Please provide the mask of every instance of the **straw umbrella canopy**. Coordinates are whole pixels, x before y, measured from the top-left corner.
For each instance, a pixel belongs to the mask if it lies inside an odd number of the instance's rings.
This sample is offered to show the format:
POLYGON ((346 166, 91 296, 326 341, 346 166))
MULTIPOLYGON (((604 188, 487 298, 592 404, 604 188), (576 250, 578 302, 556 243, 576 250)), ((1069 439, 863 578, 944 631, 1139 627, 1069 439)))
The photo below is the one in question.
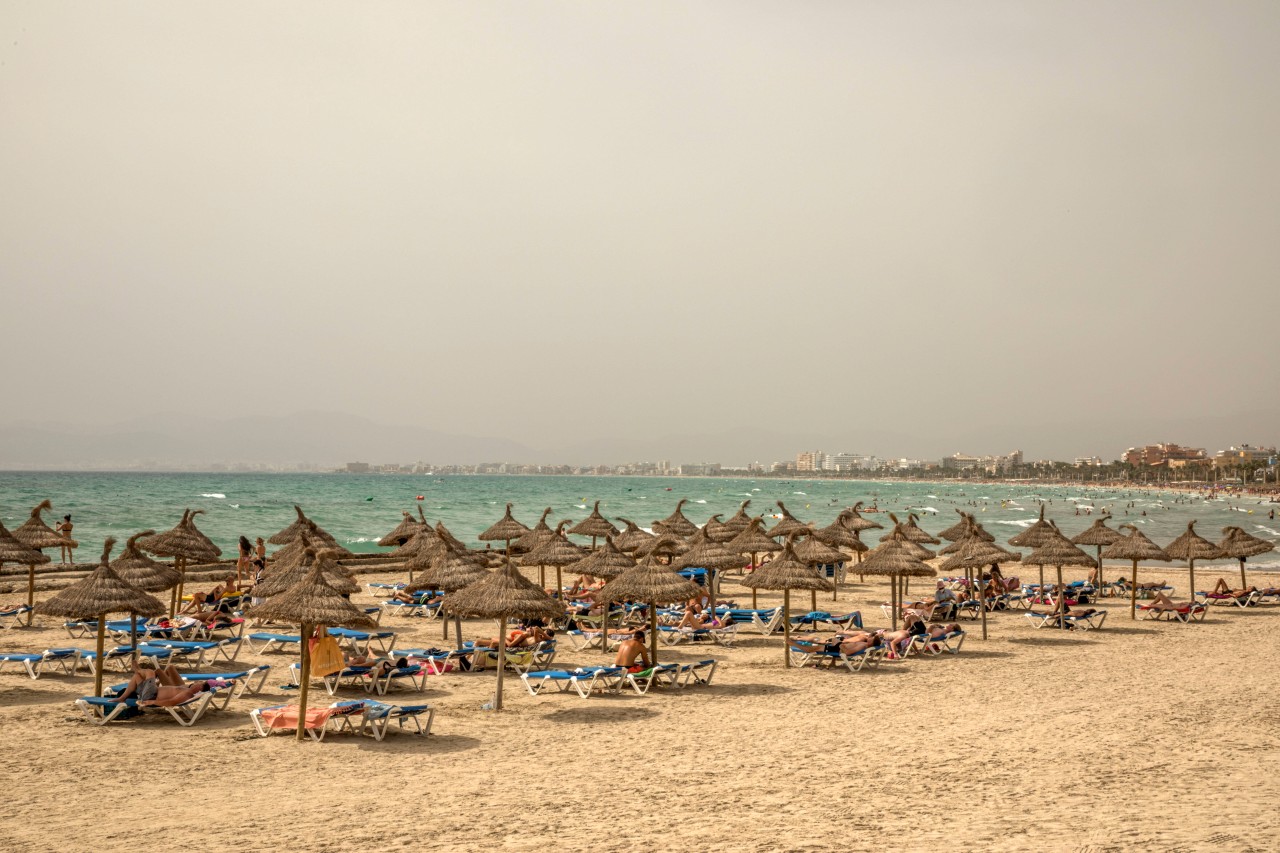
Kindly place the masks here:
POLYGON ((446 612, 459 617, 491 618, 498 620, 497 681, 493 706, 494 710, 502 710, 503 678, 505 663, 506 620, 511 617, 554 619, 564 615, 563 605, 548 596, 545 591, 526 579, 509 561, 506 566, 489 573, 474 583, 446 598, 443 607, 446 612))
POLYGON ((254 597, 268 599, 284 593, 298 584, 314 569, 319 568, 327 584, 341 595, 349 596, 359 591, 360 586, 353 576, 336 563, 337 554, 331 549, 321 549, 309 548, 301 561, 294 565, 283 569, 276 568, 254 588, 254 597))
POLYGON ((1254 556, 1274 550, 1275 546, 1272 542, 1253 536, 1237 526, 1223 527, 1224 538, 1218 543, 1218 548, 1227 556, 1237 559, 1240 564, 1242 588, 1247 588, 1245 568, 1245 562, 1248 557, 1254 556))
POLYGON ((47 499, 42 501, 31 510, 30 517, 21 525, 12 531, 12 536, 25 546, 39 550, 56 547, 78 547, 77 541, 56 532, 47 525, 41 517, 41 512, 52 509, 52 503, 47 499))
POLYGON ((152 536, 141 538, 136 543, 146 552, 161 557, 169 557, 174 559, 174 567, 180 575, 179 582, 173 589, 170 606, 170 614, 176 612, 184 584, 186 567, 189 561, 201 562, 215 560, 220 553, 218 549, 209 545, 207 540, 193 532, 191 522, 192 510, 186 508, 180 522, 171 530, 152 536))
POLYGON ((1059 533, 1049 538, 1041 545, 1024 558, 1024 562, 1042 565, 1054 565, 1057 571, 1057 608, 1059 615, 1059 627, 1065 629, 1067 625, 1064 616, 1066 609, 1066 592, 1064 587, 1062 570, 1064 566, 1095 566, 1094 558, 1089 555, 1059 533))
POLYGON ((511 543, 514 547, 516 553, 523 553, 531 551, 539 546, 553 535, 553 531, 547 523, 547 518, 552 511, 552 507, 546 507, 536 525, 511 543))
MULTIPOLYGON (((844 562, 846 558, 845 554, 822 541, 812 528, 808 528, 808 533, 805 538, 794 543, 794 551, 797 558, 815 568, 821 565, 832 565, 844 562)), ((833 593, 833 601, 837 600, 837 586, 835 582, 835 573, 833 569, 830 589, 833 593)), ((817 611, 816 590, 811 590, 811 609, 817 611)))
POLYGON ((845 510, 833 522, 825 527, 814 529, 813 536, 825 544, 835 548, 847 548, 856 552, 864 552, 869 549, 860 539, 855 532, 846 525, 846 519, 850 517, 845 510))
POLYGON ((301 579, 294 585, 253 609, 251 613, 260 620, 285 622, 300 625, 301 673, 298 720, 295 740, 302 741, 305 736, 306 715, 311 672, 310 639, 317 625, 363 629, 375 627, 375 623, 326 580, 325 563, 334 556, 327 548, 301 579))
POLYGON ((766 534, 775 539, 788 536, 795 532, 803 534, 811 528, 808 524, 794 517, 781 500, 775 502, 781 513, 782 517, 766 534))
POLYGON ((1133 524, 1120 525, 1121 530, 1128 529, 1131 533, 1106 548, 1103 553, 1104 557, 1112 559, 1132 560, 1131 584, 1131 619, 1136 619, 1137 575, 1139 561, 1155 561, 1170 562, 1172 558, 1165 550, 1154 543, 1133 524))
POLYGON ((617 549, 626 553, 636 552, 646 543, 657 538, 655 535, 642 529, 634 522, 619 516, 619 520, 625 524, 626 528, 614 538, 614 544, 617 549))
POLYGON ((1037 548, 1041 546, 1047 538, 1051 538, 1054 532, 1053 528, 1045 519, 1045 505, 1042 501, 1038 520, 1023 531, 1008 540, 1008 544, 1018 547, 1037 548))
MULTIPOLYGON (((940 540, 932 536, 918 526, 916 514, 909 514, 907 523, 897 523, 903 536, 909 541, 918 544, 940 544, 940 540)), ((894 536, 893 532, 881 537, 880 542, 887 541, 894 536)), ((896 520, 895 516, 890 516, 896 520)))
POLYGON ((956 508, 956 512, 961 516, 961 520, 951 527, 938 534, 938 538, 954 543, 969 537, 976 530, 979 537, 988 542, 994 542, 994 537, 980 526, 973 515, 956 508))
POLYGON ((268 573, 291 568, 302 562, 308 550, 312 551, 314 557, 314 551, 321 546, 310 538, 305 531, 299 537, 273 554, 271 564, 268 573))
POLYGON ((514 519, 512 512, 513 503, 507 503, 503 518, 493 524, 477 537, 479 541, 504 541, 504 551, 510 551, 511 540, 517 540, 531 530, 522 523, 514 519))
POLYGON ((433 527, 429 524, 420 524, 418 530, 402 545, 391 552, 388 556, 395 559, 407 560, 415 556, 421 550, 439 542, 439 537, 433 527))
POLYGON ((158 592, 172 588, 180 581, 180 575, 172 566, 152 559, 145 554, 137 544, 139 539, 155 535, 155 530, 145 530, 130 536, 122 553, 110 562, 110 566, 124 581, 137 588, 149 593, 158 592))
POLYGON ((101 696, 104 665, 105 622, 107 614, 126 613, 147 618, 165 613, 164 603, 123 580, 109 565, 109 557, 116 540, 109 537, 105 541, 99 566, 87 576, 63 589, 54 596, 38 604, 35 610, 44 615, 73 619, 94 619, 97 623, 95 674, 95 696, 101 696))
POLYGON ((779 557, 773 560, 743 580, 744 584, 755 590, 783 590, 784 662, 786 667, 791 668, 790 643, 790 590, 795 589, 808 589, 816 597, 816 591, 833 589, 834 584, 818 573, 808 561, 798 555, 793 544, 794 536, 788 538, 779 557))
POLYGON ((690 600, 701 592, 697 585, 676 573, 671 567, 658 563, 655 556, 651 554, 643 561, 606 584, 596 595, 597 600, 603 602, 606 608, 612 601, 633 601, 646 602, 649 616, 651 664, 657 665, 657 605, 690 600))
POLYGON ((191 535, 198 541, 203 544, 212 555, 211 559, 215 559, 221 556, 222 552, 220 548, 212 540, 196 527, 195 522, 195 515, 204 514, 204 510, 198 509, 193 511, 189 514, 187 523, 191 535))
MULTIPOLYGON (((978 570, 986 566, 997 566, 1002 563, 1017 562, 1021 561, 1021 556, 1006 550, 978 535, 981 530, 976 524, 970 531, 970 535, 953 543, 957 551, 942 564, 942 570, 947 571, 965 570, 967 578, 971 570, 978 570)), ((975 585, 979 593, 979 604, 982 623, 982 635, 984 640, 988 638, 987 621, 987 591, 979 573, 975 585)))
POLYGON ((442 521, 438 521, 435 527, 436 535, 453 547, 460 550, 467 550, 467 545, 453 535, 451 531, 446 527, 442 521))
POLYGON ((861 516, 859 509, 862 505, 861 500, 845 511, 844 525, 850 530, 856 533, 869 529, 883 529, 884 526, 875 521, 861 516))
POLYGON ((655 531, 673 534, 680 537, 688 537, 693 535, 699 528, 682 513, 682 507, 689 499, 683 498, 678 501, 674 511, 666 519, 654 522, 653 527, 655 531))
POLYGON ((381 547, 398 547, 406 543, 416 533, 420 526, 420 522, 407 511, 402 511, 402 521, 391 531, 375 543, 381 547))
MULTIPOLYGON (((732 540, 726 545, 730 550, 740 555, 750 555, 752 570, 754 572, 758 563, 758 556, 763 553, 769 553, 781 551, 783 546, 778 543, 766 534, 763 529, 765 523, 759 518, 752 518, 743 530, 732 540)), ((757 600, 757 591, 752 587, 752 608, 756 610, 757 600)))
MULTIPOLYGON (((37 549, 29 547, 22 543, 0 523, 0 564, 7 562, 27 565, 28 569, 28 587, 27 608, 34 608, 34 586, 35 566, 51 563, 51 558, 37 549)), ((27 626, 32 625, 33 610, 28 609, 27 626)))
POLYGON ((590 536, 592 540, 592 550, 596 548, 598 538, 617 534, 619 532, 617 528, 600 514, 599 509, 600 501, 596 501, 589 516, 568 530, 568 534, 575 535, 590 536))
POLYGON ((639 556, 644 557, 649 556, 673 558, 687 552, 690 547, 686 540, 676 534, 665 532, 645 544, 635 552, 639 556))
MULTIPOLYGON (((428 561, 422 554, 413 559, 421 562, 418 580, 406 587, 406 592, 411 593, 439 590, 447 595, 458 591, 488 576, 489 572, 470 552, 461 552, 448 548, 445 553, 428 561)), ((461 626, 461 617, 454 614, 456 648, 462 649, 461 626)), ((447 640, 448 618, 442 619, 444 636, 447 640)))
POLYGON ((736 535, 743 531, 750 524, 752 517, 745 511, 752 501, 748 499, 742 502, 737 512, 722 524, 736 535))
POLYGON ((1103 576, 1102 549, 1124 538, 1124 535, 1106 526, 1105 521, 1111 516, 1105 516, 1094 521, 1090 527, 1070 540, 1075 545, 1093 545, 1097 547, 1097 556, 1096 560, 1097 572, 1096 586, 1101 587, 1103 583, 1103 576))
POLYGON ((1195 533, 1194 528, 1196 520, 1188 522, 1187 529, 1181 536, 1165 547, 1165 552, 1175 559, 1187 561, 1189 569, 1189 597, 1193 602, 1195 598, 1194 565, 1196 560, 1215 560, 1224 559, 1228 557, 1218 546, 1195 533))
POLYGON ((889 576, 891 584, 891 612, 892 626, 896 629, 898 612, 901 595, 899 588, 901 579, 908 577, 936 577, 936 571, 918 558, 912 550, 913 543, 907 540, 899 525, 895 525, 895 529, 888 540, 869 552, 858 569, 863 573, 872 575, 889 576))
POLYGON ((736 536, 739 531, 728 527, 721 519, 720 514, 716 514, 711 516, 701 529, 704 533, 711 541, 721 543, 726 543, 732 540, 736 536))
POLYGON ((284 545, 288 544, 297 538, 302 530, 306 528, 307 517, 298 505, 293 506, 297 517, 295 521, 267 539, 267 544, 284 545))
POLYGON ((564 534, 564 528, 570 522, 561 520, 553 532, 553 536, 521 557, 521 565, 528 567, 538 565, 541 583, 545 588, 545 566, 552 566, 556 568, 556 594, 558 598, 562 585, 562 571, 563 567, 582 559, 586 552, 581 548, 569 541, 564 534))
POLYGON ((689 549, 672 562, 673 568, 680 569, 702 568, 707 571, 707 589, 709 594, 711 611, 715 612, 717 589, 717 573, 723 571, 741 566, 741 555, 732 549, 725 543, 714 540, 705 526, 688 541, 689 549))

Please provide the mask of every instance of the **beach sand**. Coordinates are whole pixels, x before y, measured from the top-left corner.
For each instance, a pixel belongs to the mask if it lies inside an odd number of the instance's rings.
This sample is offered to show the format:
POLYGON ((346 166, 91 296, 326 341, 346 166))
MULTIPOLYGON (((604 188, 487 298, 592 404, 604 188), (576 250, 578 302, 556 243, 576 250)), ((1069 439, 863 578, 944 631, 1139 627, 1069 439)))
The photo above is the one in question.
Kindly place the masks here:
MULTIPOLYGON (((960 655, 912 659, 857 673, 783 669, 781 640, 740 631, 737 647, 660 647, 664 660, 721 659, 713 686, 666 693, 582 699, 569 693, 530 697, 515 677, 507 681, 507 709, 497 714, 479 709, 494 689, 493 672, 432 677, 425 694, 395 693, 389 702, 430 702, 437 710, 433 736, 417 738, 390 733, 383 743, 346 734, 298 745, 291 736, 255 737, 247 710, 297 699, 279 688, 292 656, 241 654, 240 663, 269 662, 281 670, 258 697, 244 697, 186 730, 162 714, 106 727, 91 726, 71 704, 93 688, 91 677, 0 675, 0 777, 6 782, 0 848, 27 851, 100 849, 385 850, 928 850, 1275 850, 1280 700, 1273 669, 1280 649, 1280 606, 1212 609, 1202 625, 1128 620, 1128 600, 1104 599, 1108 623, 1097 632, 1034 630, 1020 613, 995 614, 987 643, 974 622, 960 655)), ((882 625, 887 585, 855 584, 828 610, 861 609, 869 625, 882 625)), ((3 651, 92 644, 92 638, 69 641, 61 627, 0 632, 3 651)), ((400 647, 442 645, 440 623, 386 616, 400 647)), ((556 666, 598 664, 604 656, 562 645, 556 666)), ((1232 566, 1197 568, 1197 586, 1239 578, 1232 566)), ((1157 569, 1143 578, 1168 577, 1185 594, 1186 570, 1157 569)), ((464 622, 466 637, 489 635, 494 622, 464 622)), ((749 593, 726 581, 724 594, 749 604, 749 593)), ((797 612, 809 609, 807 593, 792 600, 797 612)))

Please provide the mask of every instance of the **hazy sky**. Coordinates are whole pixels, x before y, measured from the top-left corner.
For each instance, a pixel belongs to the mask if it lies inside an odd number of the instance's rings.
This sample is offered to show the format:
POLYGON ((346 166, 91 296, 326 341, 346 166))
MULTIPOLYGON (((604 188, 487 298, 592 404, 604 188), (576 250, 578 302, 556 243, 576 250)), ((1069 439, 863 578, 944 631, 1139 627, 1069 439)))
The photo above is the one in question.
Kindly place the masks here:
POLYGON ((882 453, 997 452, 1021 432, 1029 455, 1093 453, 1106 429, 1135 443, 1166 439, 1169 418, 1245 411, 1220 441, 1277 441, 1280 237, 1280 4, 1215 2, 331 3, 39 3, 0 5, 0 279, 4 309, 0 359, 29 405, 0 405, 0 423, 125 420, 146 412, 236 415, 314 410, 361 413, 383 422, 514 439, 534 448, 569 447, 586 432, 633 440, 746 425, 785 435, 848 434, 845 450, 882 453), (908 431, 919 446, 865 447, 870 432, 908 431), (952 445, 988 430, 997 446, 952 445))

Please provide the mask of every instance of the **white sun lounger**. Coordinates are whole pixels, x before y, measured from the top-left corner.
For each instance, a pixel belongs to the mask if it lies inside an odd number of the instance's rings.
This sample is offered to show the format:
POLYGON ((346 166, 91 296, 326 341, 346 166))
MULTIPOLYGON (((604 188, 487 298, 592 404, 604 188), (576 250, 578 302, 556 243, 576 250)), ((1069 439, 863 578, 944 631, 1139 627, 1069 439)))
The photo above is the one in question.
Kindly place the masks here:
POLYGON ((81 650, 74 648, 63 648, 59 649, 48 649, 38 653, 0 653, 0 672, 9 664, 19 664, 31 679, 38 679, 47 667, 55 667, 64 674, 73 675, 79 668, 81 650))

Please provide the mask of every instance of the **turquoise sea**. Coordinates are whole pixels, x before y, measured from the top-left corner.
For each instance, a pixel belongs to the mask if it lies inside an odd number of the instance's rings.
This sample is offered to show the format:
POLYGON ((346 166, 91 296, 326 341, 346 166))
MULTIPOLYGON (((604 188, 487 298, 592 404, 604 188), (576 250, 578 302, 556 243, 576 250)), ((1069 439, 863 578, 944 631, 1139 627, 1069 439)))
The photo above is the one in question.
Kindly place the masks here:
MULTIPOLYGON (((294 502, 354 552, 378 552, 376 541, 401 521, 401 511, 421 507, 430 521, 443 521, 458 537, 468 542, 501 516, 506 502, 513 502, 516 518, 532 527, 545 506, 554 508, 548 522, 584 519, 597 499, 606 518, 628 517, 645 528, 670 514, 680 498, 688 499, 683 512, 698 525, 714 513, 730 516, 749 497, 753 514, 776 513, 775 501, 782 500, 796 517, 822 525, 830 523, 841 508, 859 501, 901 514, 912 507, 921 514, 921 526, 934 534, 956 522, 955 507, 971 511, 1002 541, 1035 520, 1041 499, 1048 501, 1047 512, 1070 537, 1088 526, 1105 507, 1113 513, 1112 525, 1133 521, 1158 543, 1167 544, 1195 518, 1199 534, 1216 541, 1223 526, 1235 523, 1250 533, 1280 543, 1280 520, 1268 516, 1280 507, 1256 497, 1207 499, 1170 492, 1006 484, 703 478, 513 476, 408 476, 328 474, 92 473, 0 472, 0 520, 11 529, 24 521, 31 507, 46 497, 55 505, 48 522, 70 512, 80 544, 77 562, 94 560, 106 535, 121 538, 148 527, 164 531, 177 523, 184 508, 203 509, 197 525, 232 557, 238 535, 268 537, 294 520, 294 502)), ((1249 561, 1256 568, 1280 568, 1280 556, 1273 552, 1249 561)), ((867 516, 889 526, 887 512, 867 516)), ((878 538, 879 530, 862 535, 869 543, 878 538)))

